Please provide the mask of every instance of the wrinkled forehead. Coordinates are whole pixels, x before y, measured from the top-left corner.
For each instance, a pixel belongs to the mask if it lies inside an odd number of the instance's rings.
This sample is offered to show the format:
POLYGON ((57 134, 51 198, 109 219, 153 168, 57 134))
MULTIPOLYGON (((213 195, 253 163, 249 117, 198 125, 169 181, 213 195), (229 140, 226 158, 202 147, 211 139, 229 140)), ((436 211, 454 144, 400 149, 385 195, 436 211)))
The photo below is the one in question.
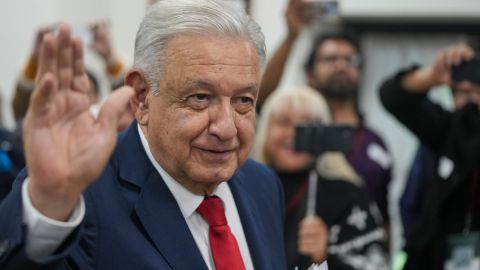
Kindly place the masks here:
POLYGON ((182 59, 187 60, 192 64, 198 63, 201 64, 218 64, 244 66, 260 67, 260 58, 253 44, 246 38, 242 36, 226 36, 214 32, 212 33, 204 33, 198 34, 186 33, 177 35, 171 38, 167 44, 166 57, 167 62, 177 59, 182 59))
POLYGON ((221 90, 225 94, 231 94, 238 91, 257 93, 260 82, 260 67, 259 58, 253 46, 246 39, 217 36, 191 35, 179 35, 170 41, 168 47, 166 54, 166 62, 165 71, 160 81, 177 84, 181 83, 185 86, 185 90, 200 89, 221 90))

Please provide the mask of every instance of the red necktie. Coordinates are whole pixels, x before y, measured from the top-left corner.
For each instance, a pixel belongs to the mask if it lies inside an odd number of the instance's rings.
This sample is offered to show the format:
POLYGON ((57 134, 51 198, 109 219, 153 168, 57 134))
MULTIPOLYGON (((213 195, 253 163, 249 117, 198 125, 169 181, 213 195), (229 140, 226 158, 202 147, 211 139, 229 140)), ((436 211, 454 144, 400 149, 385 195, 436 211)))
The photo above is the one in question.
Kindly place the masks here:
POLYGON ((197 211, 209 225, 209 234, 210 246, 216 270, 245 270, 245 268, 237 242, 228 225, 225 215, 221 199, 215 196, 211 197, 206 197, 197 210, 197 211))

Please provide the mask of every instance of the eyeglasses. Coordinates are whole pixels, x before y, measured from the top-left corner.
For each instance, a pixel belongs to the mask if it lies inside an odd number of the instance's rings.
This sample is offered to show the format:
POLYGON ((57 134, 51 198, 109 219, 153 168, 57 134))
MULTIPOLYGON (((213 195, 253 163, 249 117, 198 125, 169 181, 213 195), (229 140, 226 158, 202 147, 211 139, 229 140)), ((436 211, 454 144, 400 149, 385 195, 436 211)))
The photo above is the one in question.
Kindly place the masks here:
POLYGON ((361 58, 358 54, 354 54, 352 55, 347 56, 333 55, 328 55, 320 57, 319 57, 317 61, 322 63, 325 64, 330 65, 334 64, 338 61, 341 60, 348 65, 355 67, 359 67, 361 64, 361 58))

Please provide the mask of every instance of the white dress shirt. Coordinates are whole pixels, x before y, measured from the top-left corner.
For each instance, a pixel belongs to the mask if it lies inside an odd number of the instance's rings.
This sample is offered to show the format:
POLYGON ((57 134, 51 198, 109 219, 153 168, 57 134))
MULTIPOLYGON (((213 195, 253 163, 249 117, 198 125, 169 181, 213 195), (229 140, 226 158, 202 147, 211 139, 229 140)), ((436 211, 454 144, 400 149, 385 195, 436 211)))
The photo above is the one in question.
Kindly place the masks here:
MULTIPOLYGON (((176 181, 162 168, 154 158, 151 152, 147 141, 139 126, 138 128, 141 141, 149 159, 161 176, 177 202, 196 243, 209 269, 215 269, 213 259, 210 248, 208 235, 209 227, 208 223, 195 211, 204 200, 204 196, 194 194, 176 181)), ((223 201, 227 222, 238 243, 241 255, 246 269, 254 269, 247 243, 239 215, 230 188, 226 182, 222 182, 217 188, 212 195, 216 195, 223 201)))
POLYGON ((35 261, 39 261, 51 255, 77 226, 79 226, 85 215, 85 204, 82 196, 81 197, 70 218, 67 222, 58 221, 47 217, 34 208, 29 197, 28 190, 28 177, 22 185, 22 202, 23 212, 22 216, 24 224, 28 227, 28 231, 26 239, 26 251, 29 257, 35 261))
MULTIPOLYGON (((23 184, 22 190, 23 220, 28 227, 26 247, 27 254, 34 260, 40 260, 52 254, 68 236, 81 222, 85 215, 85 204, 82 196, 70 219, 66 222, 62 222, 50 219, 39 212, 32 205, 27 191, 28 183, 28 178, 23 184)), ((163 169, 154 158, 151 152, 147 140, 138 125, 138 130, 142 144, 149 159, 161 176, 176 200, 204 260, 209 268, 213 270, 215 269, 210 249, 208 234, 209 226, 206 221, 195 211, 203 200, 204 196, 194 194, 181 185, 176 181, 166 172, 163 169)), ((231 191, 227 183, 223 182, 218 186, 213 195, 215 195, 222 199, 226 214, 226 218, 231 230, 237 241, 246 269, 254 269, 253 264, 248 247, 241 222, 231 191)))

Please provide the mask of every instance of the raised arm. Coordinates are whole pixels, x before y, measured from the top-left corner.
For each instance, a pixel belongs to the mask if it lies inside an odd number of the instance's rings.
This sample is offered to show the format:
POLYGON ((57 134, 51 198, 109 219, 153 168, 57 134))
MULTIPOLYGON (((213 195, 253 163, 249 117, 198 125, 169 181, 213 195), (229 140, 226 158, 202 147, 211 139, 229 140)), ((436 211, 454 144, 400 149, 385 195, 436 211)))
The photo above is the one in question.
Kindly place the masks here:
POLYGON ((278 48, 267 63, 265 71, 263 75, 258 100, 258 105, 261 106, 266 99, 278 86, 283 75, 284 69, 292 48, 300 32, 310 21, 308 14, 305 10, 308 6, 301 0, 290 0, 286 11, 285 16, 288 28, 288 32, 287 35, 278 48))
POLYGON ((34 207, 48 217, 58 220, 67 220, 80 197, 82 192, 100 175, 110 156, 116 143, 116 127, 120 116, 134 92, 128 86, 115 92, 105 103, 100 112, 98 120, 94 119, 89 111, 89 100, 87 95, 88 81, 83 62, 83 54, 80 39, 70 37, 70 31, 68 25, 60 25, 57 38, 50 34, 45 35, 40 47, 36 87, 33 93, 28 111, 26 116, 23 136, 29 177, 28 193, 34 207))
POLYGON ((38 67, 38 57, 40 49, 40 45, 43 38, 47 33, 50 33, 54 30, 52 25, 40 27, 37 31, 34 40, 32 50, 28 58, 26 63, 19 76, 16 86, 14 97, 12 101, 12 105, 16 121, 22 120, 25 116, 28 106, 31 94, 34 88, 34 82, 36 75, 38 67))
POLYGON ((473 58, 474 54, 473 49, 463 44, 459 44, 448 48, 438 54, 432 65, 424 68, 418 69, 410 73, 403 77, 401 82, 404 89, 410 92, 423 93, 427 92, 435 86, 444 85, 452 85, 451 74, 451 68, 460 64, 473 58))
POLYGON ((110 35, 109 27, 105 21, 99 21, 91 24, 90 29, 92 33, 93 39, 91 46, 91 48, 95 53, 101 57, 105 65, 105 72, 110 82, 111 86, 111 91, 123 85, 123 78, 126 71, 126 67, 124 62, 120 56, 116 53, 110 35))
POLYGON ((449 127, 451 113, 445 110, 438 105, 433 103, 427 98, 426 93, 431 90, 434 86, 447 85, 454 87, 454 83, 451 78, 451 68, 471 59, 474 55, 473 51, 470 47, 463 45, 457 45, 446 49, 438 54, 432 65, 425 67, 402 72, 384 82, 380 89, 380 97, 384 107, 398 119, 403 124, 408 128, 424 143, 425 143, 435 150, 441 147, 446 136, 445 132, 449 127))

